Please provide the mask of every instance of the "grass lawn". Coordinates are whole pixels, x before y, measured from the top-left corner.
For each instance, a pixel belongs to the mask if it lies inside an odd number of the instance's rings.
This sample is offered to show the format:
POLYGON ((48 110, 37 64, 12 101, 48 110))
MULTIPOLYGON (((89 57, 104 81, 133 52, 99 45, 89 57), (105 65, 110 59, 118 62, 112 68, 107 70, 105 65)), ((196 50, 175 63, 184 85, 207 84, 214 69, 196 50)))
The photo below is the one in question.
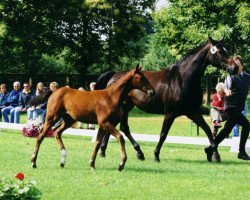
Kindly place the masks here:
POLYGON ((43 193, 42 199, 47 200, 59 200, 92 199, 96 200, 101 199, 146 199, 150 200, 155 199, 237 199, 249 199, 250 193, 250 162, 241 161, 237 159, 235 154, 229 152, 229 148, 223 147, 219 149, 223 163, 207 163, 203 150, 204 146, 164 144, 161 153, 161 163, 155 163, 153 153, 156 144, 139 142, 147 160, 143 161, 136 160, 135 152, 130 143, 126 142, 128 158, 125 168, 122 172, 117 171, 117 167, 120 161, 120 145, 115 141, 111 142, 108 148, 106 158, 97 157, 96 166, 96 171, 91 171, 88 163, 93 149, 93 143, 90 142, 91 138, 72 136, 62 136, 68 152, 66 164, 64 170, 59 167, 60 154, 59 147, 54 139, 46 138, 41 147, 37 162, 38 168, 32 170, 30 160, 36 140, 32 138, 26 138, 21 136, 20 132, 0 129, 0 177, 13 178, 19 172, 23 172, 28 180, 37 180, 37 186, 43 193))

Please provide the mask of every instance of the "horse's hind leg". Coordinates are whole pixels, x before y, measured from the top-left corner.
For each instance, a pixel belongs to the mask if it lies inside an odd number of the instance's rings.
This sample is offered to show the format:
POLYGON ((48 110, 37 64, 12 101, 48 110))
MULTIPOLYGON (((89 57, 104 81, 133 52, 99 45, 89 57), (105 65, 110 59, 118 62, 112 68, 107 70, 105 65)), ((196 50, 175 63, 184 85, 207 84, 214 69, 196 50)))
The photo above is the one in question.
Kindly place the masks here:
POLYGON ((103 137, 105 133, 103 129, 102 128, 101 126, 98 131, 95 144, 93 154, 92 152, 91 160, 89 162, 91 169, 95 169, 95 164, 96 156, 100 147, 103 137))
POLYGON ((172 125, 174 121, 175 117, 172 113, 167 113, 165 116, 163 123, 159 141, 154 151, 155 156, 155 160, 159 162, 160 162, 159 156, 161 148, 164 142, 165 141, 168 134, 169 130, 172 125))
POLYGON ((109 137, 110 139, 110 134, 108 133, 106 134, 105 134, 102 140, 102 142, 100 148, 101 149, 100 156, 102 157, 106 157, 106 150, 108 145, 109 137))
POLYGON ((106 122, 105 124, 102 124, 102 128, 103 128, 105 132, 110 132, 119 142, 121 146, 121 153, 122 151, 121 158, 121 162, 118 167, 119 172, 120 171, 124 168, 127 158, 125 146, 125 141, 123 137, 115 127, 110 123, 106 122))
POLYGON ((36 162, 38 154, 40 147, 41 144, 46 135, 49 130, 53 125, 53 120, 46 120, 45 124, 44 125, 37 138, 37 140, 34 152, 31 159, 32 167, 35 168, 37 167, 36 162))
POLYGON ((61 151, 61 155, 60 166, 63 167, 64 167, 66 160, 67 153, 64 145, 62 139, 61 134, 62 136, 63 131, 72 126, 76 121, 73 118, 72 119, 70 115, 66 115, 62 117, 63 119, 61 123, 57 129, 56 129, 55 133, 55 137, 60 147, 61 151))
MULTIPOLYGON (((203 129, 207 136, 210 142, 211 146, 215 147, 214 140, 211 130, 208 125, 205 121, 203 117, 200 113, 194 113, 186 116, 195 122, 195 123, 203 129)), ((207 153, 207 159, 210 163, 213 160, 217 162, 220 162, 221 160, 219 153, 216 147, 214 151, 214 152, 210 154, 211 153, 207 153)))

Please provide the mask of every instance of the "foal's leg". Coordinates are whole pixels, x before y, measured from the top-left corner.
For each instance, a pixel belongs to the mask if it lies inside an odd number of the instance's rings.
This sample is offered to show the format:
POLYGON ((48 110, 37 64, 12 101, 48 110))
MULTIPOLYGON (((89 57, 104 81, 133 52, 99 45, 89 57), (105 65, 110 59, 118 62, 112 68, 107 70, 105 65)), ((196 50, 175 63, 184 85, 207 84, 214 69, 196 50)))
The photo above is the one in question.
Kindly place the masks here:
POLYGON ((101 128, 103 127, 99 127, 97 135, 95 144, 93 154, 92 152, 91 160, 89 162, 91 169, 95 169, 95 164, 96 156, 100 147, 103 137, 105 133, 103 129, 101 128))
MULTIPOLYGON (((211 146, 216 146, 214 142, 214 138, 213 136, 210 128, 206 122, 201 114, 202 113, 196 112, 198 113, 194 113, 186 116, 195 122, 195 123, 203 129, 207 136, 210 142, 211 146)), ((218 151, 217 148, 216 149, 213 153, 212 159, 217 162, 221 162, 221 159, 218 151)), ((208 161, 212 162, 211 158, 208 158, 208 161)))
POLYGON ((163 123, 159 141, 154 151, 155 159, 156 161, 160 162, 159 156, 161 148, 164 142, 165 141, 168 134, 169 130, 172 125, 174 121, 175 117, 173 113, 167 113, 165 116, 163 123))
POLYGON ((107 122, 104 124, 102 124, 102 126, 105 132, 110 132, 119 142, 121 146, 121 153, 122 151, 121 158, 121 162, 118 167, 119 172, 120 171, 124 168, 127 158, 125 146, 125 141, 123 137, 119 132, 111 123, 107 122))
POLYGON ((34 152, 31 159, 32 167, 35 168, 37 167, 36 163, 37 157, 39 150, 41 144, 46 135, 50 128, 54 125, 55 121, 54 122, 51 118, 50 120, 46 120, 44 125, 37 138, 37 140, 34 152))
POLYGON ((55 137, 60 147, 61 151, 61 155, 60 166, 63 167, 64 167, 66 159, 67 153, 64 145, 62 139, 61 134, 62 136, 63 131, 72 126, 76 121, 69 115, 66 115, 62 117, 63 119, 61 123, 57 129, 56 129, 55 133, 55 137))

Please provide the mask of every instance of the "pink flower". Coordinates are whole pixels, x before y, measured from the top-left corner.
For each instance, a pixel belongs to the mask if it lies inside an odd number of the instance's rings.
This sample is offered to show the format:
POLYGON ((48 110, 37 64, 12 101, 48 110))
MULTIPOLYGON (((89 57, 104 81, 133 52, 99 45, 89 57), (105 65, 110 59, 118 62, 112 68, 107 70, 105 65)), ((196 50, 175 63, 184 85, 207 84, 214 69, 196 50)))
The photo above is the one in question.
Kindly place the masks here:
POLYGON ((16 174, 15 178, 20 179, 18 180, 23 180, 25 177, 23 173, 20 173, 16 174))

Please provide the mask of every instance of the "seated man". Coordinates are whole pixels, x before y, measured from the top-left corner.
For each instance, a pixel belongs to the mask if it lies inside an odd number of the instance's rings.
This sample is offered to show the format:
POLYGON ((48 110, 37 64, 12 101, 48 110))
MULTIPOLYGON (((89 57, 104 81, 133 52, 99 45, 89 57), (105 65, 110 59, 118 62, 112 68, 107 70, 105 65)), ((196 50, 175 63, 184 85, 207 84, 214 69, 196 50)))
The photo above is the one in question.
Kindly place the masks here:
POLYGON ((13 85, 14 89, 11 91, 6 100, 4 103, 4 109, 3 107, 1 111, 4 121, 5 122, 9 123, 10 122, 8 117, 8 113, 9 115, 11 110, 12 109, 18 106, 19 95, 21 91, 20 90, 20 82, 15 81, 13 85))
MULTIPOLYGON (((23 91, 20 93, 19 98, 19 105, 16 107, 11 109, 10 111, 10 115, 11 119, 10 118, 11 123, 20 123, 20 113, 23 112, 27 112, 28 107, 28 103, 35 94, 36 93, 32 90, 31 89, 29 83, 24 83, 23 87, 24 87, 23 91)), ((29 116, 28 117, 29 119, 29 116)))
POLYGON ((212 125, 212 133, 214 137, 216 137, 218 130, 221 126, 220 122, 225 121, 226 119, 226 115, 224 111, 224 98, 225 94, 223 88, 223 83, 218 83, 216 86, 216 91, 218 91, 214 94, 213 98, 211 111, 212 125))

